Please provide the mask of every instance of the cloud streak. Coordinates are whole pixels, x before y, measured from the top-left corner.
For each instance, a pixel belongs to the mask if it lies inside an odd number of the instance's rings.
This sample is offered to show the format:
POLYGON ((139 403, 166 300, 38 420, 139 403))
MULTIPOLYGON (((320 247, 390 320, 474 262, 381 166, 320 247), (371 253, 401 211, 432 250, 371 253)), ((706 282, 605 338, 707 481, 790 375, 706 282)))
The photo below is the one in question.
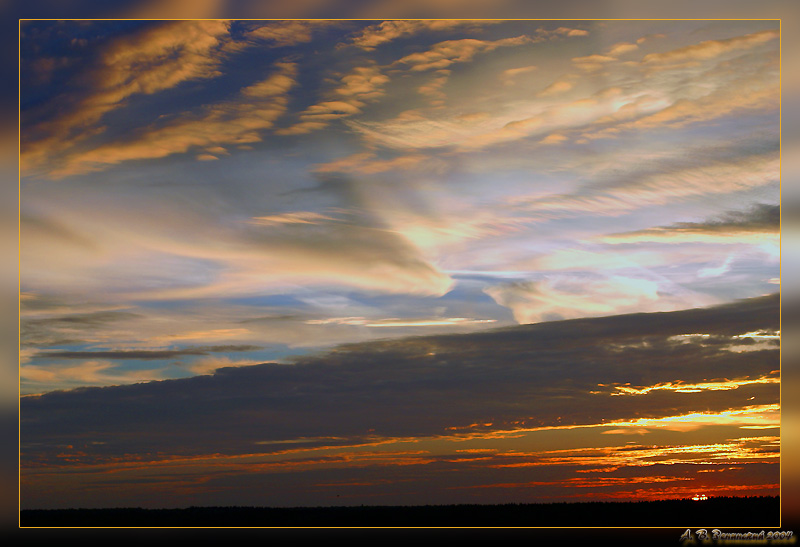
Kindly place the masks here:
MULTIPOLYGON (((126 161, 159 158, 192 150, 213 149, 217 154, 223 145, 231 146, 259 142, 262 137, 261 132, 272 127, 278 118, 285 113, 288 102, 287 93, 295 84, 296 65, 292 63, 276 63, 275 72, 265 79, 243 88, 238 98, 205 108, 200 114, 187 114, 160 127, 153 127, 142 130, 131 140, 106 144, 69 156, 64 165, 52 172, 56 176, 73 175, 99 169, 126 161)), ((197 159, 217 159, 214 154, 199 154, 197 159)))
POLYGON ((482 431, 588 424, 644 418, 653 419, 700 411, 720 412, 745 406, 754 395, 762 404, 777 403, 777 385, 773 382, 778 366, 778 348, 739 354, 726 351, 736 336, 762 329, 775 330, 778 326, 777 295, 709 308, 657 314, 637 314, 529 325, 470 334, 429 336, 344 345, 319 357, 298 357, 293 365, 268 364, 220 369, 208 376, 123 387, 87 389, 22 398, 23 444, 27 457, 42 457, 36 443, 77 441, 80 431, 92 431, 92 436, 113 439, 118 428, 136 432, 140 448, 115 441, 116 451, 155 450, 175 454, 202 454, 223 449, 228 453, 246 453, 266 435, 275 440, 333 436, 360 439, 371 437, 435 436, 469 424, 486 423, 482 431), (683 393, 657 387, 667 383, 691 385, 736 381, 736 389, 683 393), (713 337, 676 340, 671 337, 692 332, 706 332, 713 337), (641 391, 637 397, 620 397, 618 386, 641 391), (191 393, 193 403, 188 405, 178 393, 191 393), (236 418, 244 413, 252 417, 244 423, 236 418), (106 409, 100 416, 92 410, 99 405, 106 409), (199 415, 193 404, 206 409, 199 415))
POLYGON ((191 80, 215 78, 221 74, 219 68, 225 48, 229 41, 229 23, 225 21, 178 21, 159 24, 114 40, 107 46, 96 67, 89 68, 86 79, 93 84, 94 90, 76 102, 71 111, 32 133, 43 131, 50 135, 43 139, 30 141, 24 133, 21 148, 21 161, 24 170, 41 169, 52 153, 62 151, 63 147, 92 133, 89 129, 107 113, 122 106, 127 98, 137 94, 150 95, 191 80))
POLYGON ((234 352, 243 352, 261 349, 261 346, 245 345, 227 345, 225 346, 212 346, 190 347, 178 349, 148 350, 124 350, 104 351, 100 350, 86 351, 54 351, 38 354, 33 357, 42 357, 60 359, 132 359, 155 360, 168 359, 183 356, 204 356, 211 353, 234 352))
POLYGON ((705 222, 682 222, 671 225, 630 232, 609 235, 601 238, 605 243, 629 243, 647 241, 680 243, 689 242, 740 243, 745 241, 766 242, 776 238, 780 229, 780 205, 757 204, 747 211, 735 211, 729 212, 716 219, 711 219, 705 222))

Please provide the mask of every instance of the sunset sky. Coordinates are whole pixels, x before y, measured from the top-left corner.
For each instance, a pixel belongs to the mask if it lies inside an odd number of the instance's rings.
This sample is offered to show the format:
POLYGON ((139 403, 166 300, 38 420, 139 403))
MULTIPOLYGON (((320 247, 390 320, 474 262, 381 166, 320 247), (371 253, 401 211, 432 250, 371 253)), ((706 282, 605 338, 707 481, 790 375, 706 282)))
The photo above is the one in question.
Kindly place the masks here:
POLYGON ((30 21, 21 23, 21 369, 22 507, 487 503, 685 497, 700 492, 725 496, 779 493, 780 31, 779 21, 531 21, 523 20, 205 21, 30 21))

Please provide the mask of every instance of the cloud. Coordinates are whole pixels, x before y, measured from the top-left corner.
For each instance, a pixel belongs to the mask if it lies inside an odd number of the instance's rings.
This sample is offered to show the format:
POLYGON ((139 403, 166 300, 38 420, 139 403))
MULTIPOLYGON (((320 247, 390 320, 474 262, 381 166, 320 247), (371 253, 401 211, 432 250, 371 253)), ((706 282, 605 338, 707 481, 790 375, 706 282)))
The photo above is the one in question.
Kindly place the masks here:
POLYGON ((445 104, 446 94, 441 90, 447 82, 450 74, 450 71, 446 69, 441 69, 436 71, 437 76, 432 79, 427 83, 417 88, 418 92, 429 97, 431 106, 441 106, 445 104))
POLYGON ((378 122, 354 120, 348 121, 347 125, 362 136, 364 140, 372 145, 392 149, 404 150, 453 146, 458 144, 476 133, 485 131, 486 122, 492 120, 480 117, 469 118, 448 117, 442 120, 435 116, 430 117, 422 116, 413 117, 409 116, 400 116, 393 119, 378 122))
POLYGON ((658 33, 660 34, 649 34, 641 37, 636 40, 636 44, 641 44, 652 41, 653 40, 666 38, 666 34, 662 34, 658 33))
POLYGON ((220 75, 219 66, 225 53, 225 47, 230 44, 228 21, 176 21, 149 25, 132 34, 125 34, 107 44, 96 65, 87 70, 84 80, 90 83, 87 93, 77 100, 68 95, 62 109, 65 113, 23 134, 20 160, 25 171, 43 169, 49 164, 51 156, 62 152, 93 133, 102 132, 103 128, 91 128, 107 113, 122 106, 127 98, 137 94, 151 94, 174 87, 186 81, 215 78, 220 75), (26 138, 27 134, 45 136, 37 139, 26 138))
POLYGON ((643 59, 643 63, 654 64, 677 63, 697 61, 704 61, 717 58, 732 52, 737 52, 753 48, 779 38, 781 33, 777 30, 767 30, 722 40, 709 40, 667 52, 647 54, 643 59))
POLYGON ((774 153, 751 153, 735 159, 724 158, 725 151, 711 151, 710 157, 699 156, 686 160, 652 162, 651 167, 643 170, 635 169, 627 172, 618 166, 610 169, 607 177, 600 173, 596 174, 592 184, 572 193, 549 195, 534 198, 516 197, 512 206, 531 215, 543 218, 561 218, 587 214, 617 216, 646 206, 661 205, 706 196, 732 193, 774 184, 780 179, 780 160, 774 153))
MULTIPOLYGON (((159 158, 196 149, 213 150, 218 155, 223 145, 234 145, 258 142, 262 139, 262 132, 272 127, 278 118, 286 112, 288 101, 287 93, 295 84, 296 64, 288 62, 279 62, 274 64, 274 72, 265 79, 242 88, 238 97, 205 107, 197 113, 185 113, 161 125, 155 125, 139 130, 126 140, 110 142, 90 149, 69 154, 58 167, 51 171, 51 175, 56 177, 88 172, 126 161, 159 158)), ((218 159, 216 154, 198 154, 198 160, 218 159)))
POLYGON ((558 80, 557 80, 549 85, 540 92, 538 94, 539 97, 544 97, 561 94, 567 92, 573 88, 573 84, 570 80, 575 78, 563 78, 558 80))
POLYGON ((100 328, 109 323, 125 320, 138 317, 137 314, 125 311, 111 311, 102 311, 46 318, 32 319, 28 320, 28 324, 32 326, 56 326, 77 328, 94 329, 100 328))
POLYGON ((778 235, 780 228, 780 205, 757 204, 745 211, 732 211, 725 213, 719 217, 702 222, 680 222, 671 225, 609 235, 599 238, 605 243, 627 243, 647 241, 674 243, 697 242, 732 243, 754 242, 759 243, 768 242, 778 235))
POLYGON ((225 356, 206 356, 195 360, 187 364, 183 364, 182 367, 198 375, 207 375, 213 373, 220 368, 235 367, 252 366, 260 363, 250 359, 245 359, 233 360, 225 356))
POLYGON ((58 314, 58 309, 44 315, 29 312, 23 306, 20 321, 20 344, 25 347, 34 346, 49 346, 78 341, 95 340, 100 338, 106 333, 115 329, 119 324, 126 325, 141 318, 140 314, 129 311, 113 310, 108 310, 62 315, 58 314))
MULTIPOLYGON (((135 191, 121 201, 115 195, 117 188, 103 187, 88 200, 65 185, 57 185, 44 201, 54 200, 62 205, 49 216, 82 237, 86 236, 92 245, 66 244, 55 229, 52 237, 33 240, 23 229, 24 241, 25 291, 68 294, 92 300, 94 294, 124 305, 150 298, 160 301, 201 297, 221 298, 297 290, 299 283, 318 290, 353 289, 393 293, 442 295, 455 283, 424 251, 386 222, 377 208, 386 189, 338 174, 318 173, 319 186, 297 190, 273 198, 243 184, 244 200, 233 199, 216 185, 208 185, 185 194, 181 186, 152 194, 135 191), (317 205, 321 197, 329 207, 300 210, 284 206, 292 203, 317 205)), ((99 331, 86 340, 93 343, 108 333, 99 331)))
MULTIPOLYGON (((433 147, 447 145, 463 152, 468 152, 539 135, 546 135, 552 132, 587 125, 607 114, 619 99, 610 95, 596 94, 567 102, 551 104, 538 103, 530 108, 536 114, 523 118, 516 114, 509 121, 503 121, 510 113, 477 123, 466 123, 462 120, 448 120, 406 123, 364 124, 358 125, 371 138, 388 146, 433 147)), ((541 91, 546 95, 559 94, 568 90, 570 84, 565 80, 541 91)))
POLYGON ((369 26, 357 33, 351 40, 351 44, 364 50, 371 51, 392 41, 426 32, 433 32, 446 31, 463 28, 478 30, 487 25, 496 24, 502 21, 476 21, 454 20, 395 20, 393 21, 385 21, 369 26))
POLYGON ((265 226, 279 226, 289 224, 314 224, 325 221, 336 221, 336 218, 326 215, 309 211, 298 211, 273 215, 254 217, 249 221, 253 224, 265 226))
POLYGON ((409 318, 369 319, 362 317, 335 317, 333 318, 306 320, 306 324, 338 324, 362 326, 370 328, 424 327, 435 326, 461 326, 476 323, 493 323, 497 321, 493 319, 485 319, 437 317, 431 318, 409 318))
MULTIPOLYGON (((384 222, 367 213, 351 215, 344 221, 315 219, 316 223, 283 223, 280 232, 255 226, 248 230, 246 238, 257 254, 243 257, 244 261, 263 265, 264 273, 251 265, 246 268, 258 277, 268 280, 271 271, 281 277, 300 279, 312 284, 320 282, 358 286, 370 290, 383 290, 421 294, 444 294, 452 284, 452 280, 424 258, 416 246, 389 228, 384 222)), ((229 281, 233 286, 244 280, 234 276, 229 281)))
POLYGON ((287 21, 273 21, 260 23, 262 26, 248 30, 245 34, 248 39, 267 42, 275 47, 292 46, 297 44, 311 42, 313 35, 313 31, 321 27, 328 26, 336 23, 332 21, 314 20, 289 20, 287 21))
POLYGON ((593 54, 588 56, 578 57, 572 59, 573 64, 578 68, 585 71, 589 71, 589 72, 598 70, 604 67, 607 63, 616 61, 616 58, 607 55, 593 54))
POLYGON ((381 72, 377 66, 363 66, 354 68, 340 79, 343 85, 334 90, 334 94, 366 100, 373 99, 381 96, 385 93, 382 89, 385 84, 389 82, 389 78, 381 72))
POLYGON ((58 386, 63 389, 89 385, 121 385, 160 380, 164 379, 163 371, 158 369, 150 370, 127 370, 104 360, 90 360, 75 366, 42 366, 26 364, 19 369, 20 380, 28 384, 40 386, 58 386))
MULTIPOLYGON (((320 175, 322 183, 332 185, 326 191, 341 199, 346 208, 333 208, 330 212, 292 211, 253 215, 225 225, 211 224, 203 217, 182 219, 179 223, 173 217, 166 227, 160 222, 150 226, 147 232, 122 230, 133 246, 143 245, 142 251, 152 264, 159 260, 178 269, 171 272, 159 269, 166 277, 163 283, 122 286, 113 290, 122 300, 149 298, 160 300, 259 294, 266 290, 282 291, 300 284, 312 287, 357 287, 363 290, 396 293, 442 295, 452 286, 453 280, 428 259, 413 243, 392 229, 373 209, 357 181, 338 176, 320 175), (185 267, 196 272, 187 278, 176 274, 185 267), (197 277, 196 267, 202 268, 204 275, 197 277), (186 227, 176 231, 175 226, 186 227)), ((141 268, 133 264, 116 263, 108 268, 141 268)), ((108 283, 107 276, 93 271, 97 283, 108 283)), ((88 280, 67 277, 65 282, 81 285, 88 280)))
POLYGON ((682 98, 678 99, 667 107, 633 121, 621 124, 611 130, 600 131, 599 136, 611 136, 622 131, 664 127, 676 127, 703 122, 738 112, 766 110, 776 107, 778 103, 778 87, 772 79, 765 79, 761 80, 765 85, 761 87, 750 88, 746 85, 742 86, 734 85, 727 89, 722 89, 699 98, 682 98))
POLYGON ((775 377, 779 364, 778 348, 736 354, 726 349, 742 334, 779 329, 779 296, 771 295, 709 308, 541 323, 466 334, 423 336, 343 345, 330 352, 296 359, 292 365, 265 364, 217 369, 214 375, 118 387, 86 388, 21 399, 23 461, 55 461, 49 447, 60 444, 86 444, 95 440, 108 441, 98 458, 138 458, 153 454, 170 455, 251 454, 255 442, 335 437, 354 443, 409 437, 490 433, 554 426, 596 425, 609 422, 655 428, 659 419, 694 413, 720 414, 744 411, 756 396, 761 405, 778 404, 778 384, 758 379, 775 377), (680 393, 664 385, 708 385, 698 393, 680 393), (736 381, 736 389, 711 389, 727 381, 736 381), (638 395, 621 397, 619 387, 634 389, 638 395), (685 333, 709 333, 709 337, 676 337, 685 333))
POLYGON ((204 356, 210 353, 255 351, 262 348, 261 346, 247 345, 221 345, 219 346, 211 346, 189 347, 178 349, 144 350, 117 350, 105 351, 101 350, 83 351, 50 351, 37 354, 33 357, 63 359, 116 359, 157 360, 168 359, 183 356, 204 356))
POLYGON ((410 154, 397 156, 392 158, 382 159, 372 152, 359 152, 346 157, 322 164, 317 165, 313 170, 318 173, 355 173, 368 175, 387 172, 395 172, 399 170, 425 170, 429 172, 441 170, 444 166, 442 161, 425 154, 410 154))
MULTIPOLYGON (((587 143, 594 139, 627 137, 638 133, 682 128, 741 114, 754 115, 777 113, 779 94, 779 53, 774 45, 768 44, 764 51, 740 49, 740 56, 711 58, 702 67, 692 68, 677 64, 660 64, 633 60, 624 62, 609 54, 593 54, 574 57, 572 65, 580 70, 560 75, 535 94, 522 97, 504 96, 517 86, 506 86, 489 111, 489 116, 478 123, 466 123, 454 114, 460 109, 458 85, 449 84, 450 104, 445 109, 426 113, 416 119, 361 120, 348 123, 372 145, 402 149, 432 147, 444 147, 461 152, 469 152, 532 138, 541 139, 552 133, 580 133, 581 139, 574 139, 578 144, 587 143), (598 88, 596 73, 602 69, 606 88, 598 88)), ((478 52, 486 50, 490 41, 467 39, 439 43, 426 51, 402 57, 396 64, 408 66, 411 72, 450 68, 450 64, 459 60, 471 60, 478 52)), ((422 87, 428 94, 440 93, 443 75, 422 87)), ((633 51, 634 43, 621 42, 610 47, 617 54, 633 51)), ((526 36, 534 43, 545 38, 534 32, 526 36)))
POLYGON ((495 41, 489 41, 474 39, 449 40, 435 44, 428 51, 410 54, 398 60, 395 64, 405 65, 412 71, 424 71, 434 69, 444 69, 455 63, 471 61, 476 54, 495 50, 500 47, 510 47, 533 43, 534 39, 524 34, 516 37, 500 39, 495 41))
POLYGON ((515 268, 529 271, 548 272, 567 270, 588 271, 596 272, 612 270, 639 270, 679 263, 688 264, 708 261, 708 249, 666 252, 662 249, 643 249, 639 248, 611 249, 605 247, 595 248, 581 248, 576 246, 560 249, 514 263, 515 268))
POLYGON ((666 304, 658 294, 659 284, 648 279, 613 276, 600 279, 586 279, 582 277, 563 276, 555 280, 519 282, 489 287, 485 290, 498 304, 510 308, 519 323, 532 323, 549 320, 617 314, 638 310, 652 310, 662 308, 676 309, 675 303, 666 304))
POLYGON ((553 33, 565 35, 569 37, 582 37, 587 36, 590 34, 588 30, 582 29, 571 28, 563 27, 558 27, 553 33))
POLYGON ((636 44, 624 42, 621 42, 614 45, 608 50, 607 55, 614 57, 618 57, 636 50, 640 47, 636 44))
MULTIPOLYGON (((390 20, 369 26, 355 34, 350 43, 355 46, 367 51, 372 51, 381 46, 395 40, 412 36, 427 32, 444 32, 458 29, 479 32, 485 27, 503 23, 503 20, 484 19, 474 21, 458 19, 457 20, 438 19, 434 20, 390 20)), ((538 40, 562 37, 583 37, 589 35, 589 31, 583 29, 564 27, 559 27, 553 30, 542 28, 535 29, 534 34, 538 40)))
POLYGON ((503 71, 501 76, 506 82, 506 84, 513 83, 513 80, 518 76, 522 74, 526 74, 531 72, 537 70, 538 67, 534 65, 524 66, 515 68, 507 69, 503 71))
POLYGON ((385 94, 384 87, 389 81, 388 77, 381 72, 381 68, 374 64, 352 68, 350 72, 337 78, 342 84, 328 92, 325 100, 308 107, 298 115, 300 121, 290 126, 278 129, 275 133, 279 135, 291 135, 304 134, 324 128, 332 121, 362 113, 362 108, 368 103, 377 99, 385 94))
POLYGON ((549 135, 540 141, 538 141, 542 144, 559 144, 569 140, 569 138, 564 135, 555 133, 549 135))

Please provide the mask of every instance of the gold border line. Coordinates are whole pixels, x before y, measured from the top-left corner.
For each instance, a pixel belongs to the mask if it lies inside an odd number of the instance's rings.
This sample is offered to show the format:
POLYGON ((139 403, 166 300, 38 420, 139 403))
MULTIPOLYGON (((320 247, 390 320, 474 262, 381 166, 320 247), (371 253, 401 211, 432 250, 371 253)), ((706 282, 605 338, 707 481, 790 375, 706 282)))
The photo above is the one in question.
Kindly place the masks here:
MULTIPOLYGON (((596 529, 607 530, 708 528, 708 526, 550 526, 74 526, 22 526, 21 519, 21 321, 21 37, 22 22, 55 21, 130 22, 205 21, 383 21, 497 21, 504 22, 527 21, 654 21, 662 22, 691 21, 717 22, 722 21, 741 21, 745 22, 762 21, 778 22, 779 38, 779 326, 782 341, 782 207, 782 124, 782 18, 687 18, 665 19, 639 18, 413 18, 217 18, 135 18, 131 19, 117 18, 19 18, 18 23, 18 401, 18 529, 25 529, 321 529, 562 529, 596 529)), ((782 485, 782 449, 779 455, 779 529, 782 524, 783 508, 782 485)), ((779 385, 779 437, 782 437, 782 381, 779 385)), ((782 370, 782 342, 779 347, 779 370, 782 370)), ((750 529, 761 528, 757 526, 739 527, 750 529)), ((718 526, 722 528, 736 528, 725 526, 718 526)))

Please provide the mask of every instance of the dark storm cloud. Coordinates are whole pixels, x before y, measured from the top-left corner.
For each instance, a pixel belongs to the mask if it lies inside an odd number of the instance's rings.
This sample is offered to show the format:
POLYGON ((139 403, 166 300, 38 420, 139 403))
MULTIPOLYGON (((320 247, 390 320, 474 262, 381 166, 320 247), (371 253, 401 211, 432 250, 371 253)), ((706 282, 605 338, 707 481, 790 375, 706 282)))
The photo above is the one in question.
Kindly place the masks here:
POLYGON ((237 352, 255 351, 263 348, 262 346, 248 345, 219 345, 215 346, 190 347, 178 349, 152 350, 93 351, 67 351, 45 352, 37 354, 33 357, 69 359, 140 359, 149 360, 166 359, 184 356, 200 356, 212 353, 237 352))
POLYGON ((645 395, 620 395, 615 385, 651 386, 668 382, 693 383, 731 379, 774 377, 779 366, 778 345, 737 353, 717 340, 725 337, 738 344, 737 335, 779 329, 779 296, 771 295, 711 308, 540 323, 469 334, 416 337, 345 345, 325 354, 297 359, 292 365, 269 363, 254 366, 221 368, 213 375, 106 388, 82 388, 21 399, 23 461, 45 460, 52 456, 47 447, 62 444, 85 447, 98 458, 130 454, 237 454, 271 450, 268 443, 318 437, 335 437, 349 443, 383 437, 434 436, 469 430, 470 424, 491 422, 496 429, 574 424, 596 424, 602 421, 671 416, 692 412, 721 411, 753 404, 778 403, 778 383, 752 383, 733 389, 686 393, 657 389, 645 395), (685 334, 712 335, 679 337, 685 334))

